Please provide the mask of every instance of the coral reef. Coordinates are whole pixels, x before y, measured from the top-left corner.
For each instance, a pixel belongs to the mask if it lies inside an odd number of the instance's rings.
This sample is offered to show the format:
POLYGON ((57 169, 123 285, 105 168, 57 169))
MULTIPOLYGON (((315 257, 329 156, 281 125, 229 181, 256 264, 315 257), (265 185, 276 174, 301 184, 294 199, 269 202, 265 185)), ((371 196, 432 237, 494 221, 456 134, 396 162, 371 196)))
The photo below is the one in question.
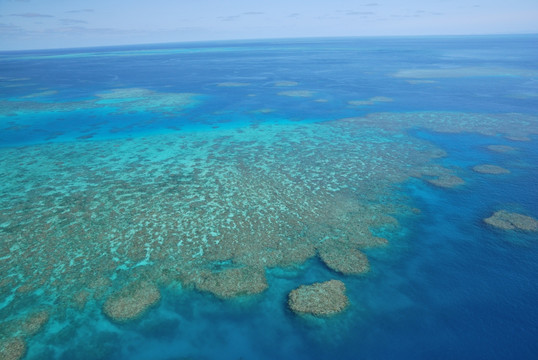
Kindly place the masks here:
POLYGON ((392 98, 381 96, 375 96, 377 97, 372 97, 366 100, 358 100, 348 101, 348 104, 354 106, 374 105, 378 103, 382 103, 391 102, 394 100, 392 98))
POLYGON ((322 283, 315 283, 311 285, 303 285, 296 289, 291 291, 288 296, 288 304, 291 310, 298 314, 309 314, 317 316, 329 316, 334 315, 343 311, 347 308, 349 301, 347 297, 345 284, 339 280, 332 280, 322 283))
MULTIPOLYGON (((369 262, 363 251, 367 248, 385 245, 391 235, 398 226, 397 217, 414 213, 395 190, 403 182, 415 178, 447 187, 463 184, 455 169, 444 168, 435 161, 446 154, 429 142, 412 136, 405 130, 414 127, 446 132, 472 131, 487 135, 522 136, 538 133, 535 117, 518 114, 483 115, 459 113, 383 113, 305 125, 300 123, 272 125, 264 124, 236 129, 168 133, 130 139, 54 143, 14 148, 0 147, 0 173, 2 192, 0 199, 0 288, 7 304, 0 311, 3 328, 14 329, 3 338, 30 336, 46 324, 46 315, 36 315, 23 328, 21 319, 11 319, 12 314, 31 314, 36 304, 51 304, 50 315, 69 316, 70 310, 87 311, 88 304, 100 306, 110 319, 122 322, 140 316, 160 299, 158 287, 177 284, 225 298, 261 293, 267 288, 266 269, 298 265, 317 255, 330 269, 343 274, 362 274, 369 270, 369 262)), ((80 106, 84 109, 113 106, 114 111, 181 111, 195 102, 195 97, 153 92, 142 89, 123 89, 100 94, 91 100, 50 104, 33 102, 27 110, 24 101, 17 103, 25 111, 67 112, 80 106)), ((11 102, 10 111, 16 110, 11 102)))
POLYGON ((307 90, 292 90, 288 91, 283 91, 278 93, 278 95, 282 96, 295 97, 312 97, 315 93, 315 92, 307 90))
POLYGON ((222 87, 243 87, 251 85, 249 83, 233 82, 225 82, 217 84, 217 86, 222 87))
POLYGON ((473 167, 473 171, 480 173, 489 174, 505 174, 510 173, 510 171, 506 169, 496 165, 486 164, 482 164, 484 165, 477 165, 473 167))
POLYGON ((323 244, 318 250, 321 260, 331 269, 346 275, 361 274, 368 272, 370 268, 368 259, 365 254, 354 248, 338 247, 323 244))
POLYGON ((368 115, 364 117, 350 118, 339 120, 347 122, 360 122, 364 126, 369 126, 395 131, 407 129, 412 127, 423 128, 438 132, 451 133, 476 133, 488 136, 503 135, 507 138, 511 139, 528 140, 530 134, 538 134, 538 122, 536 117, 531 115, 510 113, 502 114, 489 114, 467 113, 449 112, 445 113, 433 112, 419 112, 415 113, 377 113, 368 115))
POLYGON ((199 274, 195 274, 194 278, 190 280, 183 279, 186 284, 193 282, 195 286, 198 290, 211 292, 218 297, 223 298, 230 298, 242 295, 250 295, 260 293, 264 291, 268 286, 263 269, 258 269, 246 267, 241 268, 235 268, 227 269, 218 272, 204 271, 199 274))
POLYGON ((274 85, 278 87, 286 87, 297 86, 298 84, 298 82, 292 81, 276 81, 274 85))
POLYGON ((18 337, 16 338, 0 340, 0 359, 5 360, 18 360, 23 358, 26 353, 26 344, 22 338, 18 337))
POLYGON ((41 331, 49 320, 50 315, 48 310, 41 310, 22 317, 17 318, 6 321, 0 321, 0 359, 13 360, 17 360, 23 358, 26 353, 26 340, 41 331))
MULTIPOLYGON (((160 113, 165 112, 175 113, 183 111, 184 109, 197 103, 198 94, 188 93, 163 93, 141 88, 125 88, 123 89, 116 89, 101 93, 97 93, 93 99, 68 102, 55 102, 31 101, 34 97, 29 98, 17 101, 12 101, 0 100, 0 115, 7 115, 11 114, 16 115, 20 113, 65 113, 83 110, 88 110, 110 108, 115 108, 117 113, 156 112, 160 113)), ((49 91, 46 95, 53 95, 49 91)))
POLYGON ((36 334, 41 331, 44 326, 49 320, 50 316, 48 310, 44 310, 32 314, 27 317, 20 325, 20 331, 22 335, 27 336, 32 336, 36 334))
POLYGON ((124 322, 138 318, 152 306, 156 304, 160 299, 160 292, 156 286, 146 281, 137 281, 125 287, 107 299, 103 306, 103 310, 106 315, 112 319, 119 322, 124 322))
POLYGON ((507 153, 515 151, 516 149, 513 147, 505 145, 489 145, 488 144, 487 149, 494 152, 503 153, 507 153))
POLYGON ((428 182, 434 185, 439 187, 450 188, 454 187, 459 186, 465 183, 465 181, 459 177, 454 175, 442 175, 434 179, 429 179, 428 182))
POLYGON ((456 67, 458 68, 418 69, 401 70, 392 75, 393 77, 400 78, 413 78, 417 79, 440 78, 449 78, 472 77, 482 76, 486 77, 493 76, 536 76, 537 72, 533 70, 513 68, 485 67, 456 67))
POLYGON ((500 210, 496 212, 490 217, 483 220, 489 225, 505 230, 520 230, 533 232, 538 231, 538 221, 534 218, 529 216, 503 210, 500 210))

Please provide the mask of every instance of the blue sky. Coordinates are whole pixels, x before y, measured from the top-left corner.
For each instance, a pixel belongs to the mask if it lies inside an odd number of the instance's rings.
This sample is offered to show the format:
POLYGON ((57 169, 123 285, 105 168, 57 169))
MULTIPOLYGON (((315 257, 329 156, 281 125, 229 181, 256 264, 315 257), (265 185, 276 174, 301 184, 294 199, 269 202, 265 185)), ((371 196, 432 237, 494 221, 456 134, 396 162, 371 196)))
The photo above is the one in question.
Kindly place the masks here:
POLYGON ((340 0, 274 0, 268 1, 248 0, 11 0, 0 0, 0 50, 77 47, 127 44, 236 39, 302 37, 400 35, 490 34, 538 33, 538 0, 368 0, 362 1, 340 0))

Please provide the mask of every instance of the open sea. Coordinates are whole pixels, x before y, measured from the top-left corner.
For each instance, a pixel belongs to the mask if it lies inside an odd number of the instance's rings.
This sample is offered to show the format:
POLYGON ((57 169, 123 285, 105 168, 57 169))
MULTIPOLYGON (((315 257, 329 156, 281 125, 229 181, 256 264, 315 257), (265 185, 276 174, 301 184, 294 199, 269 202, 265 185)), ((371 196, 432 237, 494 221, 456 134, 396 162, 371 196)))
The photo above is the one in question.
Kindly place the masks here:
POLYGON ((510 36, 338 38, 213 42, 11 52, 0 52, 0 360, 157 359, 538 359, 538 35, 510 36), (346 287, 344 292, 317 290, 310 285, 333 280, 346 287))

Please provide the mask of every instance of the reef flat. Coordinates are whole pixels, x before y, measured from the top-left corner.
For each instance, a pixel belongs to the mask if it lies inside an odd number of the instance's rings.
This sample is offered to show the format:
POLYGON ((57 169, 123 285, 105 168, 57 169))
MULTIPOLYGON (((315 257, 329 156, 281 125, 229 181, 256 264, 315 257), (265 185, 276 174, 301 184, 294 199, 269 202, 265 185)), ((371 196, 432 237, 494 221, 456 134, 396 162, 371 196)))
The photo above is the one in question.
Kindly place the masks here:
POLYGON ((90 299, 104 305, 104 312, 113 320, 124 321, 138 317, 160 299, 158 287, 175 283, 226 298, 263 292, 268 286, 265 269, 300 264, 317 255, 330 269, 343 274, 363 274, 369 270, 369 261, 362 249, 387 245, 387 239, 374 236, 375 229, 398 226, 393 214, 413 214, 403 203, 398 203, 393 191, 396 185, 414 177, 445 186, 459 185, 461 179, 451 170, 435 163, 445 153, 429 143, 410 136, 402 138, 401 130, 414 124, 438 131, 478 131, 489 134, 501 133, 521 136, 536 132, 535 121, 516 129, 505 124, 518 115, 418 114, 380 114, 308 125, 271 125, 224 131, 161 135, 125 140, 46 144, 12 149, 1 149, 0 176, 4 184, 0 204, 0 230, 4 239, 0 255, 1 291, 9 301, 0 311, 7 320, 26 310, 29 298, 51 307, 52 316, 65 313, 68 308, 83 309, 90 299))
MULTIPOLYGON (((116 109, 115 113, 150 112, 164 113, 169 112, 176 113, 182 111, 183 109, 196 103, 197 94, 187 93, 163 93, 141 88, 125 88, 121 89, 115 89, 108 91, 95 94, 94 98, 76 101, 55 102, 49 101, 35 101, 33 95, 29 97, 25 96, 20 99, 8 100, 0 100, 0 116, 8 116, 12 117, 19 114, 32 113, 66 113, 76 111, 105 108, 110 105, 114 105, 116 109)), ((40 95, 46 95, 57 94, 54 91, 49 91, 40 95)))
POLYGON ((394 204, 379 199, 390 197, 393 185, 418 174, 415 170, 425 166, 430 176, 433 171, 450 172, 440 167, 430 167, 430 159, 438 157, 439 151, 425 142, 414 140, 414 145, 391 141, 393 134, 370 130, 344 121, 305 126, 286 125, 183 135, 165 135, 137 139, 83 143, 60 143, 2 150, 2 176, 5 185, 2 200, 1 230, 6 240, 2 248, 2 289, 14 298, 2 311, 12 314, 24 309, 24 299, 39 292, 42 303, 81 308, 91 297, 101 301, 138 277, 156 285, 178 281, 183 285, 227 297, 261 292, 266 288, 265 269, 300 264, 319 253, 329 267, 347 273, 366 272, 368 261, 357 249, 386 244, 386 240, 373 235, 372 230, 381 226, 396 225, 394 204), (338 262, 354 250, 363 263, 359 268, 349 269, 338 262))

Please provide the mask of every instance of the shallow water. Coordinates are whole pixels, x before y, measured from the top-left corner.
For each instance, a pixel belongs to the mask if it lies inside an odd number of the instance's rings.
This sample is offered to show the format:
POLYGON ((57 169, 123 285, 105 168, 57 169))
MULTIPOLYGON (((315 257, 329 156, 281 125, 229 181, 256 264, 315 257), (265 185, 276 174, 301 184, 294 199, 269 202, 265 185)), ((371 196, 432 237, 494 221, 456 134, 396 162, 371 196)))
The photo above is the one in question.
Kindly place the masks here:
POLYGON ((329 39, 161 45, 113 48, 0 53, 0 302, 1 340, 24 339, 27 359, 147 359, 436 358, 533 358, 537 355, 538 237, 536 232, 497 229, 482 221, 500 209, 538 218, 538 140, 536 36, 487 37, 329 39), (338 278, 346 284, 350 305, 344 313, 328 318, 295 315, 287 306, 288 293, 299 286, 338 278), (158 302, 126 323, 104 310, 128 284, 155 286, 161 294, 158 302), (474 165, 494 164, 510 171, 504 175, 473 172, 474 165), (515 149, 504 152, 490 150, 488 145, 506 145, 515 149), (44 311, 47 319, 39 324, 31 314, 44 311), (356 253, 367 255, 367 263, 354 261, 356 253))

